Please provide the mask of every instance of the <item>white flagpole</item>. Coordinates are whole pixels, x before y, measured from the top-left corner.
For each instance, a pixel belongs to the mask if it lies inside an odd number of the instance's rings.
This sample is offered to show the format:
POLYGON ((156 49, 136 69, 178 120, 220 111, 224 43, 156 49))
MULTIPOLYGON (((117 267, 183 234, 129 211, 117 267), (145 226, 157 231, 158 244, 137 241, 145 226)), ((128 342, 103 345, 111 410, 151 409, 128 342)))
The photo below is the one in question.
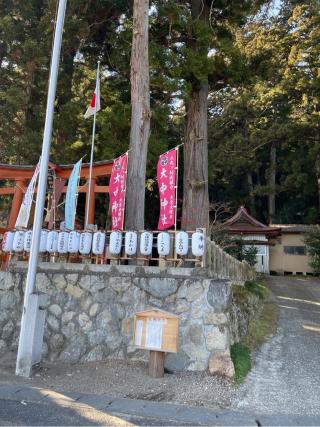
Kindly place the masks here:
POLYGON ((43 334, 38 331, 38 336, 36 336, 34 331, 31 329, 26 317, 31 315, 33 322, 37 313, 31 313, 31 295, 36 291, 36 277, 39 249, 41 231, 43 222, 43 216, 46 193, 47 177, 52 131, 57 81, 61 47, 64 22, 67 0, 60 0, 58 9, 52 54, 46 111, 46 115, 43 139, 39 178, 32 239, 25 290, 18 350, 16 368, 16 374, 29 377, 34 363, 34 353, 36 348, 38 348, 40 339, 42 346, 43 334))
POLYGON ((90 158, 89 183, 87 203, 85 227, 86 228, 88 224, 89 212, 90 205, 91 191, 92 171, 93 161, 94 149, 95 137, 96 119, 97 105, 98 95, 100 98, 100 85, 98 86, 99 73, 100 65, 100 61, 98 61, 97 71, 96 78, 96 88, 99 87, 99 93, 96 93, 93 124, 92 137, 91 153, 90 158))

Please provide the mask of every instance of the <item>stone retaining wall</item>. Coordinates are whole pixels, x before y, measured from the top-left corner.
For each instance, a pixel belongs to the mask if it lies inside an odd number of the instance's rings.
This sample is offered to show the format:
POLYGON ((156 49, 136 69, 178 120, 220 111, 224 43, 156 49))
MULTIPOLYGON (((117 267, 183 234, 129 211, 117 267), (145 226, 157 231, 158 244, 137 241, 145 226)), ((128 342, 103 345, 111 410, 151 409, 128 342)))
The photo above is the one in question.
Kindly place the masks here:
MULTIPOLYGON (((127 358, 146 359, 149 355, 144 351, 136 351, 131 342, 134 313, 153 307, 157 307, 179 315, 180 320, 179 353, 167 355, 166 363, 169 369, 207 370, 209 357, 216 352, 229 351, 230 341, 229 314, 232 297, 232 285, 226 281, 207 278, 204 270, 150 267, 62 264, 41 263, 37 277, 37 289, 49 295, 45 335, 44 356, 47 360, 82 361, 91 361, 109 358, 127 358)), ((0 351, 17 348, 24 285, 26 276, 26 264, 18 263, 13 270, 0 273, 0 351)))
MULTIPOLYGON (((170 369, 204 370, 208 368, 209 359, 217 354, 229 354, 230 343, 236 335, 236 328, 242 316, 234 316, 235 309, 232 303, 232 283, 241 283, 254 277, 256 272, 246 263, 237 261, 208 239, 206 245, 206 268, 173 268, 76 264, 40 263, 37 276, 37 289, 49 295, 43 353, 45 359, 52 361, 56 360, 73 361, 91 361, 109 358, 126 358, 147 359, 147 352, 135 349, 131 343, 133 330, 133 313, 155 307, 177 314, 180 320, 179 337, 179 351, 177 355, 171 354, 166 356, 166 365, 170 369)), ((16 350, 18 342, 23 296, 27 265, 22 262, 12 263, 9 271, 0 273, 0 354, 9 349, 16 350)))
POLYGON ((239 286, 238 289, 233 288, 233 296, 230 311, 229 309, 230 321, 229 323, 231 339, 231 344, 238 342, 244 337, 248 334, 250 324, 255 321, 257 315, 263 307, 263 301, 256 295, 248 291, 241 287, 241 292, 239 292, 239 286))

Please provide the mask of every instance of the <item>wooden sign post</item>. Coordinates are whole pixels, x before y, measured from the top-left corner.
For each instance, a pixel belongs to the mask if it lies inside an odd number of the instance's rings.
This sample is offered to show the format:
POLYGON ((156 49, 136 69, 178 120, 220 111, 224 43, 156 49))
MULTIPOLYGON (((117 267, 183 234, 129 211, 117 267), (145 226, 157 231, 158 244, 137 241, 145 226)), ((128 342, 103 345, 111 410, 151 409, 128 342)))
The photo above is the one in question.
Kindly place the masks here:
POLYGON ((176 353, 178 345, 178 316, 159 309, 152 309, 142 312, 136 313, 134 319, 134 345, 138 348, 148 350, 150 350, 149 365, 149 376, 156 378, 164 377, 164 367, 165 353, 167 352, 176 353))

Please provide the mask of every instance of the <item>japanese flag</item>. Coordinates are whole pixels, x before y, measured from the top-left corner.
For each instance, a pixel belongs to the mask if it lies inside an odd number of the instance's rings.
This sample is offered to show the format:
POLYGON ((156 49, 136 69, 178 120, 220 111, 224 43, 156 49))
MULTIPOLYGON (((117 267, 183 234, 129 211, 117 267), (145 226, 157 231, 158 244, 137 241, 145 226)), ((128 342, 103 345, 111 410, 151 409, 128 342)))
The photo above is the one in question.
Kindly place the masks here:
POLYGON ((93 115, 101 109, 100 104, 100 84, 99 77, 97 77, 96 86, 96 87, 89 106, 87 110, 84 115, 84 118, 88 118, 93 115))

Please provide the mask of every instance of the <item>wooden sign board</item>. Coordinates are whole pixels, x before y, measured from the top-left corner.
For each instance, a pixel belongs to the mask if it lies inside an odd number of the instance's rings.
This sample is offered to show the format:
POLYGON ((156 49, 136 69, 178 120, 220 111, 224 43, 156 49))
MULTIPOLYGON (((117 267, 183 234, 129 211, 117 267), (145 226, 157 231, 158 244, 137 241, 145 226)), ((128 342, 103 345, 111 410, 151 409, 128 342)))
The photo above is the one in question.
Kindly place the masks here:
POLYGON ((133 342, 136 347, 142 349, 164 352, 175 353, 177 352, 178 344, 178 340, 179 320, 177 316, 162 310, 156 309, 140 312, 135 314, 134 321, 134 333, 133 342))

